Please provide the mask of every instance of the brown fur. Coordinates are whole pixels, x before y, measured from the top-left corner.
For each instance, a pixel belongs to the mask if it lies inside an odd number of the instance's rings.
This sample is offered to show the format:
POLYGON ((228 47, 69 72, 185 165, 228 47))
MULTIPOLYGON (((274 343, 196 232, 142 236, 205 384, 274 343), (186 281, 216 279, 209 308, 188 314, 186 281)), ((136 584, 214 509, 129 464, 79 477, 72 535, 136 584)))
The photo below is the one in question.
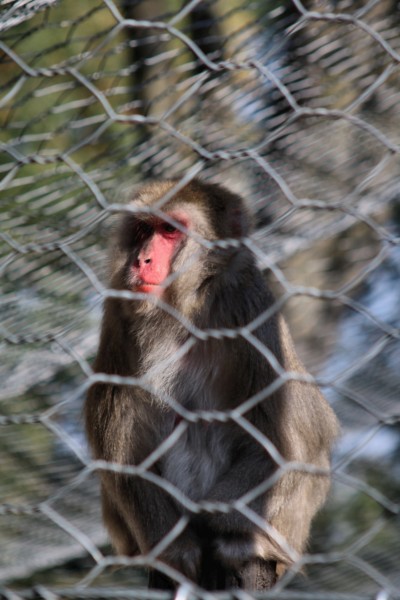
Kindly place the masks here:
MULTIPOLYGON (((284 370, 307 375, 297 356, 286 323, 278 313, 260 324, 252 333, 261 344, 261 350, 245 338, 248 326, 273 304, 274 300, 248 248, 239 242, 250 232, 250 219, 241 198, 221 187, 194 180, 160 208, 165 214, 177 207, 191 214, 193 235, 188 235, 172 266, 171 282, 162 299, 181 315, 182 321, 162 309, 155 301, 110 298, 106 301, 99 349, 94 368, 95 372, 143 378, 143 387, 107 383, 92 385, 86 403, 86 428, 94 457, 126 465, 138 465, 174 432, 178 421, 170 397, 194 416, 200 411, 231 411, 272 384, 278 376, 268 360, 268 351, 273 354, 284 370), (204 339, 193 338, 193 345, 177 359, 177 353, 192 337, 185 323, 212 334, 204 339), (211 245, 207 242, 235 239, 237 244, 211 245), (236 331, 234 337, 213 335, 225 329, 236 331)), ((253 513, 246 515, 236 509, 225 512, 190 514, 190 522, 182 534, 162 552, 160 559, 201 584, 205 549, 210 547, 217 564, 231 572, 249 564, 288 565, 304 550, 313 517, 324 501, 329 487, 329 476, 290 469, 279 472, 268 443, 272 443, 284 460, 313 466, 329 472, 331 446, 337 434, 337 419, 316 386, 311 383, 289 381, 253 405, 243 416, 261 437, 259 442, 233 418, 207 423, 203 419, 191 420, 177 442, 148 470, 172 483, 191 500, 231 503, 275 475, 275 480, 248 503, 253 513)), ((160 487, 139 477, 103 471, 101 475, 104 518, 117 553, 132 555, 148 553, 173 527, 187 511, 177 499, 160 487)), ((112 254, 111 287, 120 290, 129 289, 127 272, 141 242, 133 238, 138 215, 125 215, 121 220, 112 254)), ((139 210, 153 206, 176 184, 174 180, 147 185, 130 202, 139 210)))

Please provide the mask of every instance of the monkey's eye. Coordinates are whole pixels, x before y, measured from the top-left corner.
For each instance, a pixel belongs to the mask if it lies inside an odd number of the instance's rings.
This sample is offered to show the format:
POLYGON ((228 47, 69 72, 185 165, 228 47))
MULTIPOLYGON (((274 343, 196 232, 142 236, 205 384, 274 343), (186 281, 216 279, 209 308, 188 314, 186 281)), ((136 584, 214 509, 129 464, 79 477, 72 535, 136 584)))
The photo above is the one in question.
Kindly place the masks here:
POLYGON ((178 230, 176 227, 166 222, 164 222, 163 224, 162 222, 161 228, 163 232, 171 234, 177 232, 178 230))

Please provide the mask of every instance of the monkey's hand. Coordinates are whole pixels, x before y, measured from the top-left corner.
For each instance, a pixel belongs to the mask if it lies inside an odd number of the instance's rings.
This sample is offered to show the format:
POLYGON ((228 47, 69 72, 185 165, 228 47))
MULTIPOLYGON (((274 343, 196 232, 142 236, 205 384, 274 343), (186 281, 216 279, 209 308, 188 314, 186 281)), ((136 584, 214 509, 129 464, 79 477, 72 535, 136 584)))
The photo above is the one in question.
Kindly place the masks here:
POLYGON ((201 563, 201 548, 200 543, 195 533, 191 529, 187 529, 160 554, 159 559, 177 570, 191 580, 196 581, 199 575, 201 563))
POLYGON ((292 562, 284 551, 278 544, 269 539, 266 535, 255 533, 250 534, 238 534, 226 535, 217 537, 215 544, 215 553, 222 563, 230 567, 238 568, 245 563, 256 558, 275 561, 286 564, 290 564, 292 562))

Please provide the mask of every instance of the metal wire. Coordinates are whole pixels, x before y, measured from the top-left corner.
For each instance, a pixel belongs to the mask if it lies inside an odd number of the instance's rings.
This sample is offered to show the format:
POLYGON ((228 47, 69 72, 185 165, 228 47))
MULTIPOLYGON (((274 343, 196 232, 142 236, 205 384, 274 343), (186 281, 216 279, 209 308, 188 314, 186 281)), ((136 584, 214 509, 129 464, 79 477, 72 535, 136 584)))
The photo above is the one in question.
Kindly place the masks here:
MULTIPOLYGON (((259 518, 247 504, 275 481, 271 479, 234 504, 194 503, 148 468, 173 445, 191 420, 232 420, 267 449, 279 466, 276 478, 288 469, 314 472, 313 466, 286 463, 274 446, 245 420, 246 412, 286 382, 294 379, 319 383, 341 417, 344 434, 335 454, 331 499, 314 532, 312 547, 266 596, 287 599, 400 599, 399 498, 399 375, 400 227, 398 205, 400 145, 400 18, 396 0, 233 1, 90 0, 84 3, 49 0, 3 0, 0 4, 0 166, 1 376, 2 476, 0 506, 1 539, 0 578, 3 598, 168 598, 170 594, 147 591, 143 586, 143 567, 156 566, 179 581, 178 597, 208 596, 161 562, 158 554, 186 525, 185 518, 151 554, 130 559, 111 555, 101 522, 96 471, 107 469, 143 477, 177 496, 190 512, 238 510, 257 525, 259 518), (253 252, 277 294, 275 305, 241 330, 199 330, 168 306, 163 307, 197 339, 243 337, 262 354, 278 375, 273 384, 231 412, 206 411, 196 415, 167 399, 185 419, 143 465, 127 467, 90 460, 79 419, 82 401, 91 384, 102 379, 90 369, 97 344, 102 302, 109 296, 139 297, 133 293, 107 290, 105 251, 114 214, 124 209, 125 190, 149 178, 178 176, 180 188, 197 176, 225 184, 245 197, 255 217, 256 231, 242 242, 253 252), (285 372, 275 357, 251 332, 277 310, 285 312, 311 376, 285 372), (83 563, 67 579, 68 561, 77 559, 83 563), (297 574, 304 567, 308 577, 297 574)), ((148 386, 147 382, 113 376, 110 381, 148 386)))

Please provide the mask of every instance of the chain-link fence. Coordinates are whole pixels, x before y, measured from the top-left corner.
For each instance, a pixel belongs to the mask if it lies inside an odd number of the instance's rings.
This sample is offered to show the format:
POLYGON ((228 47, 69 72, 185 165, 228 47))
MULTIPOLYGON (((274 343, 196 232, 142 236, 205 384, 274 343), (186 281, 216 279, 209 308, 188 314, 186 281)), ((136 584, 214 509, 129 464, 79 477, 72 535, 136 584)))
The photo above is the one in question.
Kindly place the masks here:
POLYGON ((0 574, 5 598, 95 598, 162 597, 156 592, 146 592, 145 560, 114 557, 101 521, 96 466, 90 459, 82 428, 81 407, 93 377, 91 366, 98 342, 102 303, 106 294, 106 250, 111 222, 120 202, 119 187, 153 178, 177 176, 184 184, 195 177, 220 182, 246 198, 255 217, 256 231, 246 240, 277 296, 276 308, 286 315, 300 355, 340 418, 343 431, 334 452, 331 495, 315 523, 301 575, 296 568, 286 573, 270 594, 274 598, 356 599, 400 597, 399 457, 400 321, 399 179, 400 121, 400 6, 397 0, 257 0, 248 3, 243 0, 86 0, 4 0, 0 1, 1 244, 1 425, 0 574))

